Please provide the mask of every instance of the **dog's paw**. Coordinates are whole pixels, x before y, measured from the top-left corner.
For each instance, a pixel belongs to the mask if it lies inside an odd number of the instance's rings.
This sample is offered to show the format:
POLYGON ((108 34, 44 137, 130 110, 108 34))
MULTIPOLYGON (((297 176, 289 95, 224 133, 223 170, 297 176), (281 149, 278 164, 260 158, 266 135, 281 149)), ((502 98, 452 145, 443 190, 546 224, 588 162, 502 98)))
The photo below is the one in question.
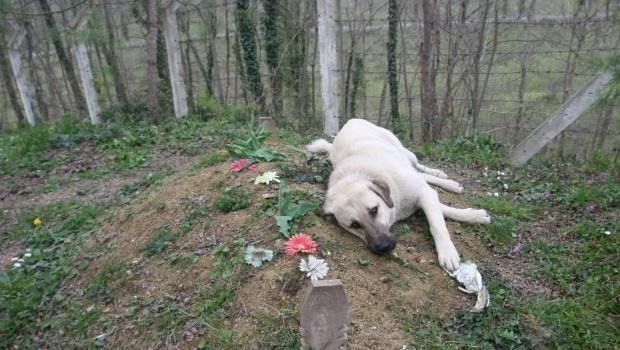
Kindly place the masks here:
MULTIPOLYGON (((444 172, 440 170, 434 169, 435 174, 431 174, 440 178, 447 179, 448 177, 448 175, 444 172)), ((462 187, 461 190, 462 192, 462 187)))
POLYGON ((471 209, 472 211, 472 216, 471 214, 472 220, 473 218, 472 223, 483 224, 489 224, 491 221, 491 216, 483 209, 471 209))
POLYGON ((447 184, 446 189, 454 193, 462 193, 463 191, 463 186, 459 183, 455 181, 451 180, 446 180, 448 181, 447 184))
POLYGON ((460 258, 458 253, 452 242, 448 241, 437 245, 438 259, 440 266, 449 272, 452 272, 459 268, 460 264, 460 258))

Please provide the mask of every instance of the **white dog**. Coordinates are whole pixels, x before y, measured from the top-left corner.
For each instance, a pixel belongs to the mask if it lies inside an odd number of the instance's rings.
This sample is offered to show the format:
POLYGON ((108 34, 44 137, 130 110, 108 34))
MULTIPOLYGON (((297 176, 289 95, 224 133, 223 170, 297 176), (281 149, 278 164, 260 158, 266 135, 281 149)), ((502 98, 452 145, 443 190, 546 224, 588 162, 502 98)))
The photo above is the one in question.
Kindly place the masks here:
POLYGON ((359 119, 351 119, 344 125, 331 144, 323 139, 316 140, 306 147, 310 152, 327 152, 334 169, 330 176, 323 212, 327 216, 333 216, 341 227, 362 239, 372 251, 381 254, 390 253, 397 243, 389 229, 394 223, 410 216, 418 208, 422 208, 428 220, 437 251, 439 264, 448 271, 454 271, 460 266, 460 257, 450 237, 444 218, 473 223, 490 223, 490 217, 485 210, 453 208, 440 203, 437 192, 428 185, 435 185, 458 194, 463 191, 461 185, 451 180, 442 171, 426 167, 418 163, 416 156, 404 147, 392 133, 367 121, 359 119))

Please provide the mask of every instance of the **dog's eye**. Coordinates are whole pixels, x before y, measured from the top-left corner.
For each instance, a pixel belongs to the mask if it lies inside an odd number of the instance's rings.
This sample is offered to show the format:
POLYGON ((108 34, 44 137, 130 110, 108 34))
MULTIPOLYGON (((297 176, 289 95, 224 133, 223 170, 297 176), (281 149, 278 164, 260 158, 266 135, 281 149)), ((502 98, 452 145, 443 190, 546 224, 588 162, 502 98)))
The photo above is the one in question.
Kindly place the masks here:
POLYGON ((361 227, 361 226, 357 221, 353 221, 351 225, 350 224, 350 228, 355 229, 360 229, 361 227))
POLYGON ((375 217, 377 215, 378 211, 378 206, 376 206, 374 207, 369 210, 369 214, 373 217, 375 217))

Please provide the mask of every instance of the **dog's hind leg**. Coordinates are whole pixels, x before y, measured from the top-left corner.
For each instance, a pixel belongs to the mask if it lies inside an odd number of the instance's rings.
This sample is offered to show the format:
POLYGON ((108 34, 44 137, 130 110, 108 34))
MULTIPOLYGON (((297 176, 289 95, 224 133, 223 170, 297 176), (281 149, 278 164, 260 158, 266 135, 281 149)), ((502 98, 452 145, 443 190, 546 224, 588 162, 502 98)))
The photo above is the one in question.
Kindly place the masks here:
POLYGON ((448 177, 443 171, 425 166, 419 163, 415 154, 403 147, 403 148, 407 155, 412 165, 420 172, 435 176, 440 178, 447 179, 448 177))
POLYGON ((453 220, 470 223, 477 224, 487 224, 491 222, 491 218, 485 210, 481 209, 465 208, 467 209, 455 208, 442 204, 440 204, 442 212, 444 216, 453 220))
POLYGON ((434 176, 429 174, 422 173, 421 175, 427 183, 437 186, 451 192, 457 193, 461 193, 463 190, 463 188, 458 182, 451 180, 434 176))

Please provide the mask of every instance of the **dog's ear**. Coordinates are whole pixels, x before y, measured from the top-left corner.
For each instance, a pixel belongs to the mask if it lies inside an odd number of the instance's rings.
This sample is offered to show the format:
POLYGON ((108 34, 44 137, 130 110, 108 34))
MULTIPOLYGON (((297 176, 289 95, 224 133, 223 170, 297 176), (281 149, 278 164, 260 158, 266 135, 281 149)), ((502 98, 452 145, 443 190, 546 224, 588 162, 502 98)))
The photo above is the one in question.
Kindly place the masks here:
POLYGON ((382 198, 382 199, 386 204, 389 208, 393 208, 394 206, 393 200, 391 199, 390 192, 390 188, 389 186, 385 181, 375 179, 371 181, 372 185, 371 184, 370 189, 380 197, 382 198))

